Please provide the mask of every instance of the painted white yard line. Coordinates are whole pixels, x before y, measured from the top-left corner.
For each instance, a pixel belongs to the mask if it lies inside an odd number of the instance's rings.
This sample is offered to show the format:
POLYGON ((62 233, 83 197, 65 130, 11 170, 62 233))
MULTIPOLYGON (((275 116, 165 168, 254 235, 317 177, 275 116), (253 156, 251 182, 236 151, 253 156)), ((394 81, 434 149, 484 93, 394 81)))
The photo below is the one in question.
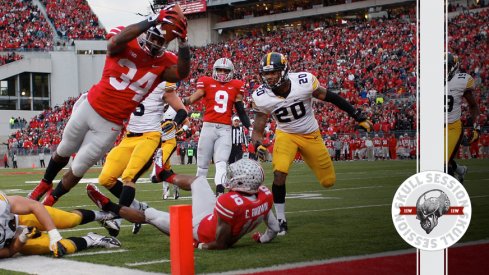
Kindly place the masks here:
POLYGON ((127 263, 124 264, 127 266, 136 266, 149 265, 153 264, 162 263, 170 262, 170 260, 166 259, 161 259, 163 260, 158 260, 143 262, 127 263))
MULTIPOLYGON (((77 228, 65 229, 59 231, 61 232, 71 232, 86 231, 90 231, 103 229, 105 230, 101 225, 100 227, 96 227, 82 228, 77 228)), ((127 225, 123 225, 119 226, 122 228, 131 227, 131 229, 133 225, 131 224, 127 225)))
POLYGON ((358 209, 365 208, 380 207, 391 206, 391 204, 377 204, 375 205, 364 205, 347 207, 329 208, 319 209, 315 209, 305 210, 295 211, 285 212, 286 214, 305 213, 314 212, 333 211, 339 210, 358 209))
POLYGON ((119 249, 115 250, 113 249, 109 249, 111 250, 106 250, 90 252, 80 252, 72 254, 67 255, 64 257, 71 257, 86 256, 102 254, 106 254, 119 253, 127 252, 129 250, 123 249, 119 249))
POLYGON ((64 275, 68 274, 73 275, 113 274, 122 275, 141 275, 162 274, 160 273, 148 272, 132 269, 82 262, 65 259, 56 259, 37 255, 35 256, 23 256, 6 259, 2 259, 0 268, 13 271, 24 272, 29 274, 48 275, 64 275))

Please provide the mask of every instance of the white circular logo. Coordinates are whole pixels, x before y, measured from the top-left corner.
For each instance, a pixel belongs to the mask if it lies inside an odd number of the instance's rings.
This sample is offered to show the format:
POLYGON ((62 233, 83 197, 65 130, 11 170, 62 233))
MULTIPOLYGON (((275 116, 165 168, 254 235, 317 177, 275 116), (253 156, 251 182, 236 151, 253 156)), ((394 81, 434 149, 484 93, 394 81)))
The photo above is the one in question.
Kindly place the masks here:
POLYGON ((437 171, 426 171, 414 175, 403 182, 398 189, 394 197, 392 205, 392 217, 395 228, 401 237, 412 246, 422 250, 428 250, 432 251, 444 249, 456 243, 464 234, 468 228, 470 222, 472 209, 469 196, 463 185, 451 176, 445 173, 437 171))

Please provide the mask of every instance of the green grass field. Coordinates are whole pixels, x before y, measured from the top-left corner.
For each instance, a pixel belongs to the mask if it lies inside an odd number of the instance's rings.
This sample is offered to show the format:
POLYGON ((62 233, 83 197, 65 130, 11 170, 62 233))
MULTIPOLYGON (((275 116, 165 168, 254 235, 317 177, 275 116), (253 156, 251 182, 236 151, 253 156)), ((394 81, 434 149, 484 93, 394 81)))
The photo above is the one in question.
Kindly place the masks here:
MULTIPOLYGON (((195 268, 197 273, 221 272, 242 269, 264 267, 275 265, 391 251, 410 248, 396 232, 391 219, 391 205, 394 194, 400 184, 415 172, 416 161, 378 161, 374 162, 336 162, 337 182, 333 188, 325 189, 320 186, 307 166, 301 163, 294 164, 288 178, 287 189, 286 213, 290 232, 285 236, 276 238, 272 243, 260 245, 254 243, 247 235, 228 251, 195 251, 195 268)), ((170 272, 170 263, 162 261, 170 258, 169 245, 169 238, 149 225, 143 226, 139 235, 132 235, 130 223, 124 222, 121 232, 118 237, 127 251, 119 253, 68 257, 72 260, 90 262, 156 272, 170 272), (153 264, 132 265, 133 263, 159 261, 153 264)), ((472 199, 473 214, 470 226, 461 242, 489 239, 489 187, 489 160, 461 161, 470 168, 465 182, 465 186, 472 199)), ((42 176, 44 170, 22 169, 6 169, 0 171, 0 189, 10 195, 16 194, 24 196, 37 184, 26 181, 38 181, 42 176)), ((180 204, 190 204, 189 192, 182 192, 183 199, 162 201, 160 184, 143 183, 138 185, 136 197, 141 200, 160 210, 168 210, 169 205, 180 204)), ((66 210, 77 208, 96 209, 85 193, 85 184, 81 183, 57 203, 56 207, 66 210)), ((64 237, 83 235, 90 231, 107 234, 104 228, 99 228, 97 222, 75 228, 78 231, 62 231, 64 237)), ((178 173, 195 174, 196 166, 175 166, 174 170, 178 173)), ((265 164, 266 178, 266 186, 271 186, 272 176, 270 164, 265 164)), ((100 169, 95 167, 84 177, 96 178, 100 169)), ((101 249, 92 249, 85 252, 101 251, 101 249)), ((213 175, 213 166, 208 175, 213 175)), ((259 230, 265 230, 262 225, 259 230)))

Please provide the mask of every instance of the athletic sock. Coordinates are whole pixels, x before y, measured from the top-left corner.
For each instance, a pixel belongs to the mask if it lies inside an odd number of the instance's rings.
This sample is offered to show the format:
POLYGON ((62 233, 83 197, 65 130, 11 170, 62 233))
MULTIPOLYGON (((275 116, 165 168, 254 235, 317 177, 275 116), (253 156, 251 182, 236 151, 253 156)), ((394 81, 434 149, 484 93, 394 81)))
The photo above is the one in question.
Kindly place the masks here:
POLYGON ((135 188, 126 185, 124 186, 123 186, 121 194, 119 199, 119 203, 120 205, 129 207, 134 199, 135 197, 135 188))
POLYGON ((69 160, 69 158, 65 161, 59 162, 53 161, 55 160, 51 157, 47 167, 45 173, 43 177, 44 181, 51 183, 62 168, 65 167, 69 160))
POLYGON ((115 185, 108 189, 115 197, 120 198, 123 188, 123 183, 119 180, 117 180, 115 184, 115 185))

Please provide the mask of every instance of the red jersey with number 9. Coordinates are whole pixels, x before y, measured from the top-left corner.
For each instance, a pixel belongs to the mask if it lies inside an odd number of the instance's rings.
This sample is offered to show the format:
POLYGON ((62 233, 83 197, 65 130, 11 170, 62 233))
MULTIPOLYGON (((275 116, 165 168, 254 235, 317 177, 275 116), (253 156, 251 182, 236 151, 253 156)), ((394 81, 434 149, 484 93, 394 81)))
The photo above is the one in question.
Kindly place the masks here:
POLYGON ((251 200, 251 199, 238 192, 231 191, 218 197, 213 213, 203 218, 198 227, 198 233, 199 241, 203 243, 215 242, 218 217, 223 221, 231 225, 232 239, 240 238, 240 237, 252 231, 258 225, 263 222, 268 213, 272 209, 273 203, 273 196, 271 191, 265 186, 260 186, 255 200, 251 200))
MULTIPOLYGON (((124 120, 129 118, 131 114, 143 99, 162 81, 161 76, 167 68, 177 63, 177 59, 176 55, 170 52, 166 52, 162 55, 158 57, 153 57, 147 54, 139 45, 136 38, 128 43, 123 51, 112 56, 107 56, 101 80, 89 90, 88 97, 88 101, 98 114, 110 121, 122 125, 124 120)), ((110 31, 107 38, 117 34, 124 28, 118 27, 110 31)))
POLYGON ((244 90, 244 81, 234 79, 228 82, 219 82, 208 76, 203 76, 198 79, 197 84, 197 89, 203 89, 205 92, 204 98, 205 110, 203 121, 222 124, 231 125, 231 121, 233 106, 234 103, 238 94, 242 94, 244 90))

